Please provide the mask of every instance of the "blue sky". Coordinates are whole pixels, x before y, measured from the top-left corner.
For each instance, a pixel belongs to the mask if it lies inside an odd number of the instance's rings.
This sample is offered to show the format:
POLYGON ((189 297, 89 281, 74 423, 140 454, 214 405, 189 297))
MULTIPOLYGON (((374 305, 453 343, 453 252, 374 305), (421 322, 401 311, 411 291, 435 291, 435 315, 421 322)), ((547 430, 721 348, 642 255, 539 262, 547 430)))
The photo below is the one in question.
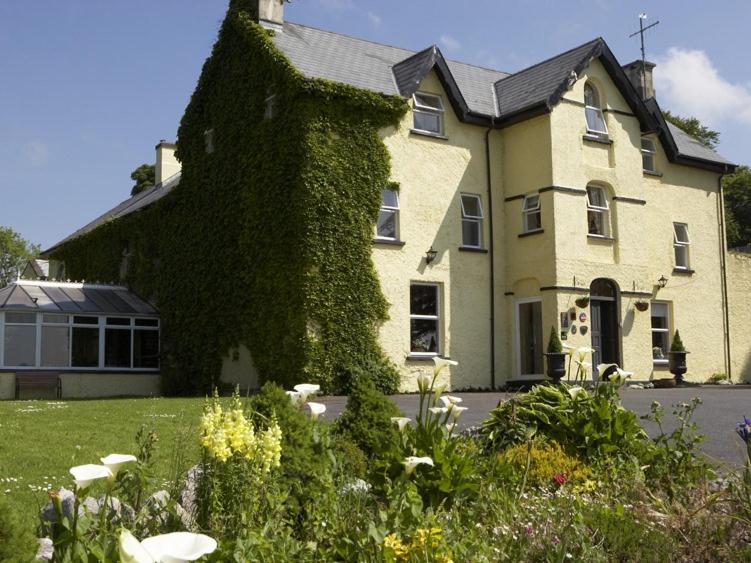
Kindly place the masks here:
MULTIPOLYGON (((128 196, 132 183, 128 175, 138 164, 154 161, 154 146, 160 138, 174 139, 178 123, 214 41, 228 0, 34 0, 1 0, 0 11, 0 225, 11 226, 28 239, 48 247, 128 196)), ((627 0, 477 0, 471 1, 425 0, 295 0, 285 8, 288 20, 416 50, 437 43, 447 57, 512 72, 602 35, 622 64, 640 57, 638 41, 627 36, 638 27, 637 13, 647 11, 650 22, 662 21, 647 37, 648 58, 658 63, 655 73, 658 100, 664 108, 696 116, 722 133, 720 152, 735 162, 751 163, 751 65, 748 23, 751 19, 751 1, 727 0, 712 3, 696 0, 635 1, 627 0)))

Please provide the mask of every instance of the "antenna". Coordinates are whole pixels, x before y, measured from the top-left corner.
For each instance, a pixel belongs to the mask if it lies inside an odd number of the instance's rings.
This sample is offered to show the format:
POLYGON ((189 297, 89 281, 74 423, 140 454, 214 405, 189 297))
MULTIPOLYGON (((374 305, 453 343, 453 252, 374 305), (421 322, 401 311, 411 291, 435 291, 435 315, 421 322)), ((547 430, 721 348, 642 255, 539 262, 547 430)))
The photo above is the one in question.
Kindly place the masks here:
POLYGON ((642 84, 643 96, 645 99, 647 95, 646 88, 646 60, 644 39, 644 35, 647 30, 656 26, 661 22, 659 20, 652 24, 644 28, 644 22, 647 18, 647 13, 639 13, 639 19, 640 29, 628 36, 631 38, 637 35, 640 35, 641 45, 641 60, 642 84))

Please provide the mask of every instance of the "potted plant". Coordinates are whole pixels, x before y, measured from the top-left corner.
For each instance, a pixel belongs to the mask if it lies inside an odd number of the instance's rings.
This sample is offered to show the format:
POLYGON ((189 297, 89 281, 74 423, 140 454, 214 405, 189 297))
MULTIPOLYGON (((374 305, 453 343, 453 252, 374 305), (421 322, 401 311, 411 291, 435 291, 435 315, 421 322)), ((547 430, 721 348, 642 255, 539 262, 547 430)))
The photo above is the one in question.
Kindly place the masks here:
POLYGON ((647 311, 649 307, 649 301, 637 300, 635 303, 635 307, 638 311, 643 312, 647 311))
POLYGON ((688 354, 680 337, 679 331, 676 329, 668 356, 669 356, 669 370, 675 377, 676 382, 679 384, 683 382, 683 375, 687 372, 686 355, 688 354))
POLYGON ((562 378, 566 373, 565 360, 568 354, 563 352, 562 344, 559 337, 555 325, 551 329, 546 355, 547 369, 546 375, 556 383, 559 383, 562 378))
POLYGON ((589 295, 585 295, 585 296, 580 297, 575 300, 576 305, 580 308, 585 308, 589 305, 590 299, 589 295))

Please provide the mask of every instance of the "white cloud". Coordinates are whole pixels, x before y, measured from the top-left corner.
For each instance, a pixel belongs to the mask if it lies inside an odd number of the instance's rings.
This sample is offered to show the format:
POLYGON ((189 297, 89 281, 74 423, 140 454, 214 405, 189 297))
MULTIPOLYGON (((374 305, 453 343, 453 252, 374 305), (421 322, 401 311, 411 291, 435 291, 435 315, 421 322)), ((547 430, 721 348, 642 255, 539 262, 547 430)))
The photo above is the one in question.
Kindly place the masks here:
POLYGON ((47 145, 39 141, 33 141, 25 144, 23 151, 26 161, 31 165, 35 167, 41 167, 47 164, 49 157, 49 150, 47 145))
POLYGON ((368 10, 367 14, 368 18, 373 26, 376 27, 380 26, 382 22, 382 18, 378 15, 368 10))
POLYGON ((447 50, 452 51, 458 51, 461 47, 461 43, 456 39, 449 35, 445 34, 440 36, 440 42, 447 50))
POLYGON ((731 83, 721 76, 705 52, 698 50, 690 50, 673 47, 668 50, 666 55, 655 59, 657 66, 654 72, 655 88, 662 107, 685 117, 693 116, 711 126, 735 120, 751 123, 751 88, 747 85, 731 83))

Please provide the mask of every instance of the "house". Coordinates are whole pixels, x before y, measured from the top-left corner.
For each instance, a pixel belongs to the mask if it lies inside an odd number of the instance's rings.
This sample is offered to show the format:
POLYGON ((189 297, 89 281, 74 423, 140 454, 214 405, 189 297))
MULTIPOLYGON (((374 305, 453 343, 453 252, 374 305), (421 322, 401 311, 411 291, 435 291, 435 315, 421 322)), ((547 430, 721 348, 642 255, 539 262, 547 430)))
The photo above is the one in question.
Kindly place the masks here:
POLYGON ((306 379, 320 381, 330 390, 346 390, 353 375, 366 373, 385 389, 415 390, 417 375, 431 370, 436 354, 460 361, 445 374, 451 388, 488 388, 544 378, 544 354, 551 327, 570 345, 594 347, 593 364, 616 362, 642 380, 667 376, 667 350, 677 329, 690 352, 688 380, 701 380, 719 371, 738 379, 749 374, 748 346, 730 332, 749 318, 742 306, 735 318, 728 287, 733 275, 749 276, 745 263, 728 272, 720 181, 735 165, 663 119, 652 84, 653 63, 620 64, 601 37, 512 74, 446 59, 437 46, 414 52, 284 21, 282 0, 232 0, 218 39, 180 124, 177 143, 157 144, 157 185, 127 200, 43 253, 62 263, 72 279, 115 279, 160 309, 163 387, 170 392, 204 391, 221 380, 253 387, 268 379, 287 385, 306 379))

